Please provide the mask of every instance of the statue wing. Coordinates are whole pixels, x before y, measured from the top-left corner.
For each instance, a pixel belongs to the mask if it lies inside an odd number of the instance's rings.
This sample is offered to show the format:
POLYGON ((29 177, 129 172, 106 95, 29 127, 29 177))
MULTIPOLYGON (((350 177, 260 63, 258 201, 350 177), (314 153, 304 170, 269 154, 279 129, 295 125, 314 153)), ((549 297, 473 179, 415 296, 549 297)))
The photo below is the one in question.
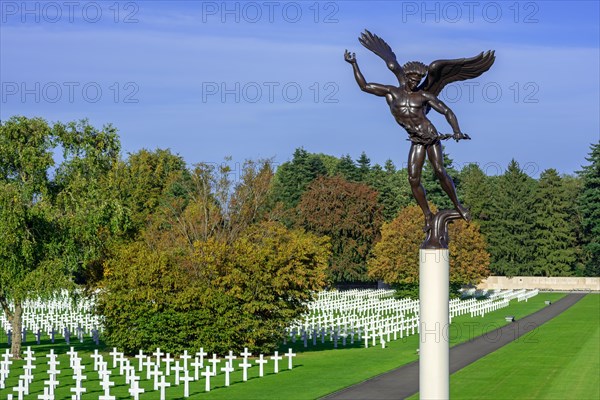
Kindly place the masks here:
POLYGON ((365 29, 365 30, 358 39, 361 44, 368 49, 383 59, 388 67, 397 77, 400 83, 404 83, 405 77, 403 71, 396 58, 396 56, 389 45, 381 38, 365 29))
POLYGON ((494 51, 487 51, 473 57, 450 60, 437 60, 431 63, 428 68, 428 73, 424 82, 420 85, 419 89, 423 90, 438 96, 444 87, 450 83, 475 78, 488 71, 495 61, 494 51))

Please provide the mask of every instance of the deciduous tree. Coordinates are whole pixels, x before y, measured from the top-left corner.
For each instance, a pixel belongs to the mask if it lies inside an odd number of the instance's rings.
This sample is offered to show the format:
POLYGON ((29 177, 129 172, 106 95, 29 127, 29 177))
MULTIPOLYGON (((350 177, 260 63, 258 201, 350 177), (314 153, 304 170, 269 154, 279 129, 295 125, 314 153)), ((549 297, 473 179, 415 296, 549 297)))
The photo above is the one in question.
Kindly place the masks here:
MULTIPOLYGON (((419 279, 419 248, 425 238, 422 229, 422 211, 418 206, 412 205, 403 209, 397 217, 389 223, 385 223, 381 229, 381 240, 374 246, 372 255, 368 263, 368 274, 375 279, 380 279, 389 284, 400 285, 405 287, 418 285, 419 279)), ((464 221, 460 220, 449 225, 450 242, 449 246, 450 258, 450 282, 453 287, 459 287, 465 284, 475 284, 489 275, 489 269, 490 257, 486 250, 486 243, 479 231, 479 227, 477 223, 468 224, 464 221)))
POLYGON ((102 260, 105 252, 105 239, 112 234, 117 234, 126 218, 121 207, 110 199, 105 183, 106 176, 118 159, 120 146, 114 128, 107 126, 100 131, 90 126, 87 121, 51 125, 39 118, 14 117, 0 124, 0 301, 15 333, 11 351, 15 357, 20 357, 21 343, 18 339, 22 324, 22 303, 28 296, 49 294, 57 288, 69 286, 75 273, 102 260), (63 150, 63 160, 54 170, 53 151, 63 150), (14 308, 9 307, 11 301, 14 308))
POLYGON ((299 225, 312 232, 330 237, 332 245, 332 255, 330 275, 334 282, 352 282, 369 280, 366 274, 366 260, 373 244, 377 239, 382 221, 381 208, 377 201, 377 192, 365 184, 347 181, 341 177, 319 177, 311 184, 298 205, 298 221, 299 225))

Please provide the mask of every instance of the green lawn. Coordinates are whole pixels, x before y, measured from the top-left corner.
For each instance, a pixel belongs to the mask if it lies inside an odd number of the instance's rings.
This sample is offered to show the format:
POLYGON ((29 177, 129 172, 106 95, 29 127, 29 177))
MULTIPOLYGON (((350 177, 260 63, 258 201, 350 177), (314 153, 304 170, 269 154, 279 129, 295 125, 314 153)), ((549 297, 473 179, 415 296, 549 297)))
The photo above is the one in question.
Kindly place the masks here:
POLYGON ((459 399, 600 399, 600 295, 593 294, 587 296, 562 314, 538 328, 534 334, 524 339, 513 342, 452 375, 451 380, 451 398, 459 399))
MULTIPOLYGON (((288 371, 286 359, 280 362, 280 374, 274 374, 270 363, 265 371, 268 376, 258 379, 258 368, 254 367, 249 370, 249 382, 241 382, 241 372, 232 373, 232 386, 225 389, 223 373, 211 380, 212 392, 204 393, 204 379, 190 384, 192 399, 314 399, 398 367, 417 359, 418 335, 413 336, 395 341, 389 342, 385 350, 378 346, 364 349, 362 343, 347 347, 334 350, 331 343, 303 349, 301 341, 292 346, 298 355, 294 361, 294 370, 288 371)), ((460 343, 506 324, 504 316, 510 314, 520 318, 544 307, 544 300, 556 301, 565 295, 556 293, 548 294, 542 293, 526 302, 512 301, 509 307, 488 314, 484 317, 472 318, 465 316, 455 318, 450 331, 452 344, 460 343)), ((72 384, 71 371, 68 367, 68 357, 64 354, 68 346, 55 347, 55 352, 60 353, 61 385, 56 392, 58 398, 70 399, 67 384, 72 384)), ((80 356, 84 356, 89 366, 86 370, 89 379, 84 386, 89 389, 83 399, 97 399, 102 393, 96 373, 91 371, 90 347, 81 348, 80 356)), ((112 375, 117 384, 110 391, 119 398, 129 398, 123 378, 116 371, 112 375)), ((183 398, 183 386, 167 388, 167 399, 183 398)), ((7 389, 0 390, 0 398, 6 398, 6 394, 10 393, 9 388, 16 384, 18 377, 13 371, 7 381, 7 389)), ((32 345, 37 357, 45 363, 44 354, 48 351, 48 347, 32 345)), ((42 379, 37 379, 34 383, 34 393, 29 398, 37 398, 37 394, 41 394, 43 385, 42 379)), ((141 399, 158 399, 158 392, 148 392, 140 396, 141 399)), ((34 375, 47 379, 47 375, 41 373, 45 368, 38 363, 38 369, 34 370, 34 375)), ((142 379, 141 386, 150 391, 152 385, 142 379)), ((22 362, 15 362, 11 368, 20 367, 22 362)), ((287 351, 288 346, 282 346, 281 350, 287 351)), ((110 360, 109 356, 105 353, 105 360, 110 360)), ((75 343, 75 348, 79 351, 79 346, 75 343)), ((136 366, 138 360, 133 360, 136 366)))

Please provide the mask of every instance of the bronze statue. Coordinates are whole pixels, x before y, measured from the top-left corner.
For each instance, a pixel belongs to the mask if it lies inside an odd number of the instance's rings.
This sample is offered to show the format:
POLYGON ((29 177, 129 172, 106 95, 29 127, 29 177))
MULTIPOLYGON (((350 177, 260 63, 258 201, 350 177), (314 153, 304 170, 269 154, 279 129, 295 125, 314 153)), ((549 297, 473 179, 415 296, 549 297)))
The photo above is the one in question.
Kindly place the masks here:
POLYGON ((457 141, 471 138, 461 131, 454 113, 437 97, 445 86, 450 83, 477 77, 490 68, 495 60, 494 51, 483 52, 474 57, 451 60, 436 60, 428 66, 420 62, 412 61, 400 66, 393 51, 383 39, 366 30, 359 39, 360 43, 383 59, 388 68, 397 76, 399 86, 367 83, 358 66, 355 54, 345 50, 345 60, 353 66, 354 76, 361 90, 385 98, 396 121, 408 132, 411 145, 408 160, 408 174, 412 192, 417 202, 423 211, 425 219, 424 231, 430 234, 434 223, 434 216, 427 203, 425 191, 421 183, 421 174, 425 158, 427 156, 443 189, 451 200, 457 212, 444 213, 444 220, 460 218, 470 221, 470 213, 458 200, 454 184, 444 167, 442 149, 440 141, 452 138, 457 141), (454 134, 440 134, 426 116, 431 108, 444 115, 452 128, 454 134))

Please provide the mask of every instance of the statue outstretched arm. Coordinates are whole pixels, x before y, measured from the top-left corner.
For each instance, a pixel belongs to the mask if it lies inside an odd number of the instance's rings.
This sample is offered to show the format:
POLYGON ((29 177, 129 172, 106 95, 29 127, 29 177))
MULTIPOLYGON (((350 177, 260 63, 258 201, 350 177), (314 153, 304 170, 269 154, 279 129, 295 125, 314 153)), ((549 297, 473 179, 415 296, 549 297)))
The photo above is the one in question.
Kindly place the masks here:
POLYGON ((453 138, 457 140, 462 139, 471 139, 468 135, 462 133, 459 127, 457 119, 455 115, 451 109, 444 103, 436 97, 430 93, 424 92, 423 95, 428 101, 427 103, 436 111, 445 116, 447 121, 452 128, 454 133, 453 138))
POLYGON ((356 81, 361 90, 378 96, 384 96, 390 92, 389 87, 385 85, 374 83, 367 83, 363 75, 358 66, 355 55, 354 53, 351 53, 346 50, 344 56, 346 61, 352 65, 356 81))

